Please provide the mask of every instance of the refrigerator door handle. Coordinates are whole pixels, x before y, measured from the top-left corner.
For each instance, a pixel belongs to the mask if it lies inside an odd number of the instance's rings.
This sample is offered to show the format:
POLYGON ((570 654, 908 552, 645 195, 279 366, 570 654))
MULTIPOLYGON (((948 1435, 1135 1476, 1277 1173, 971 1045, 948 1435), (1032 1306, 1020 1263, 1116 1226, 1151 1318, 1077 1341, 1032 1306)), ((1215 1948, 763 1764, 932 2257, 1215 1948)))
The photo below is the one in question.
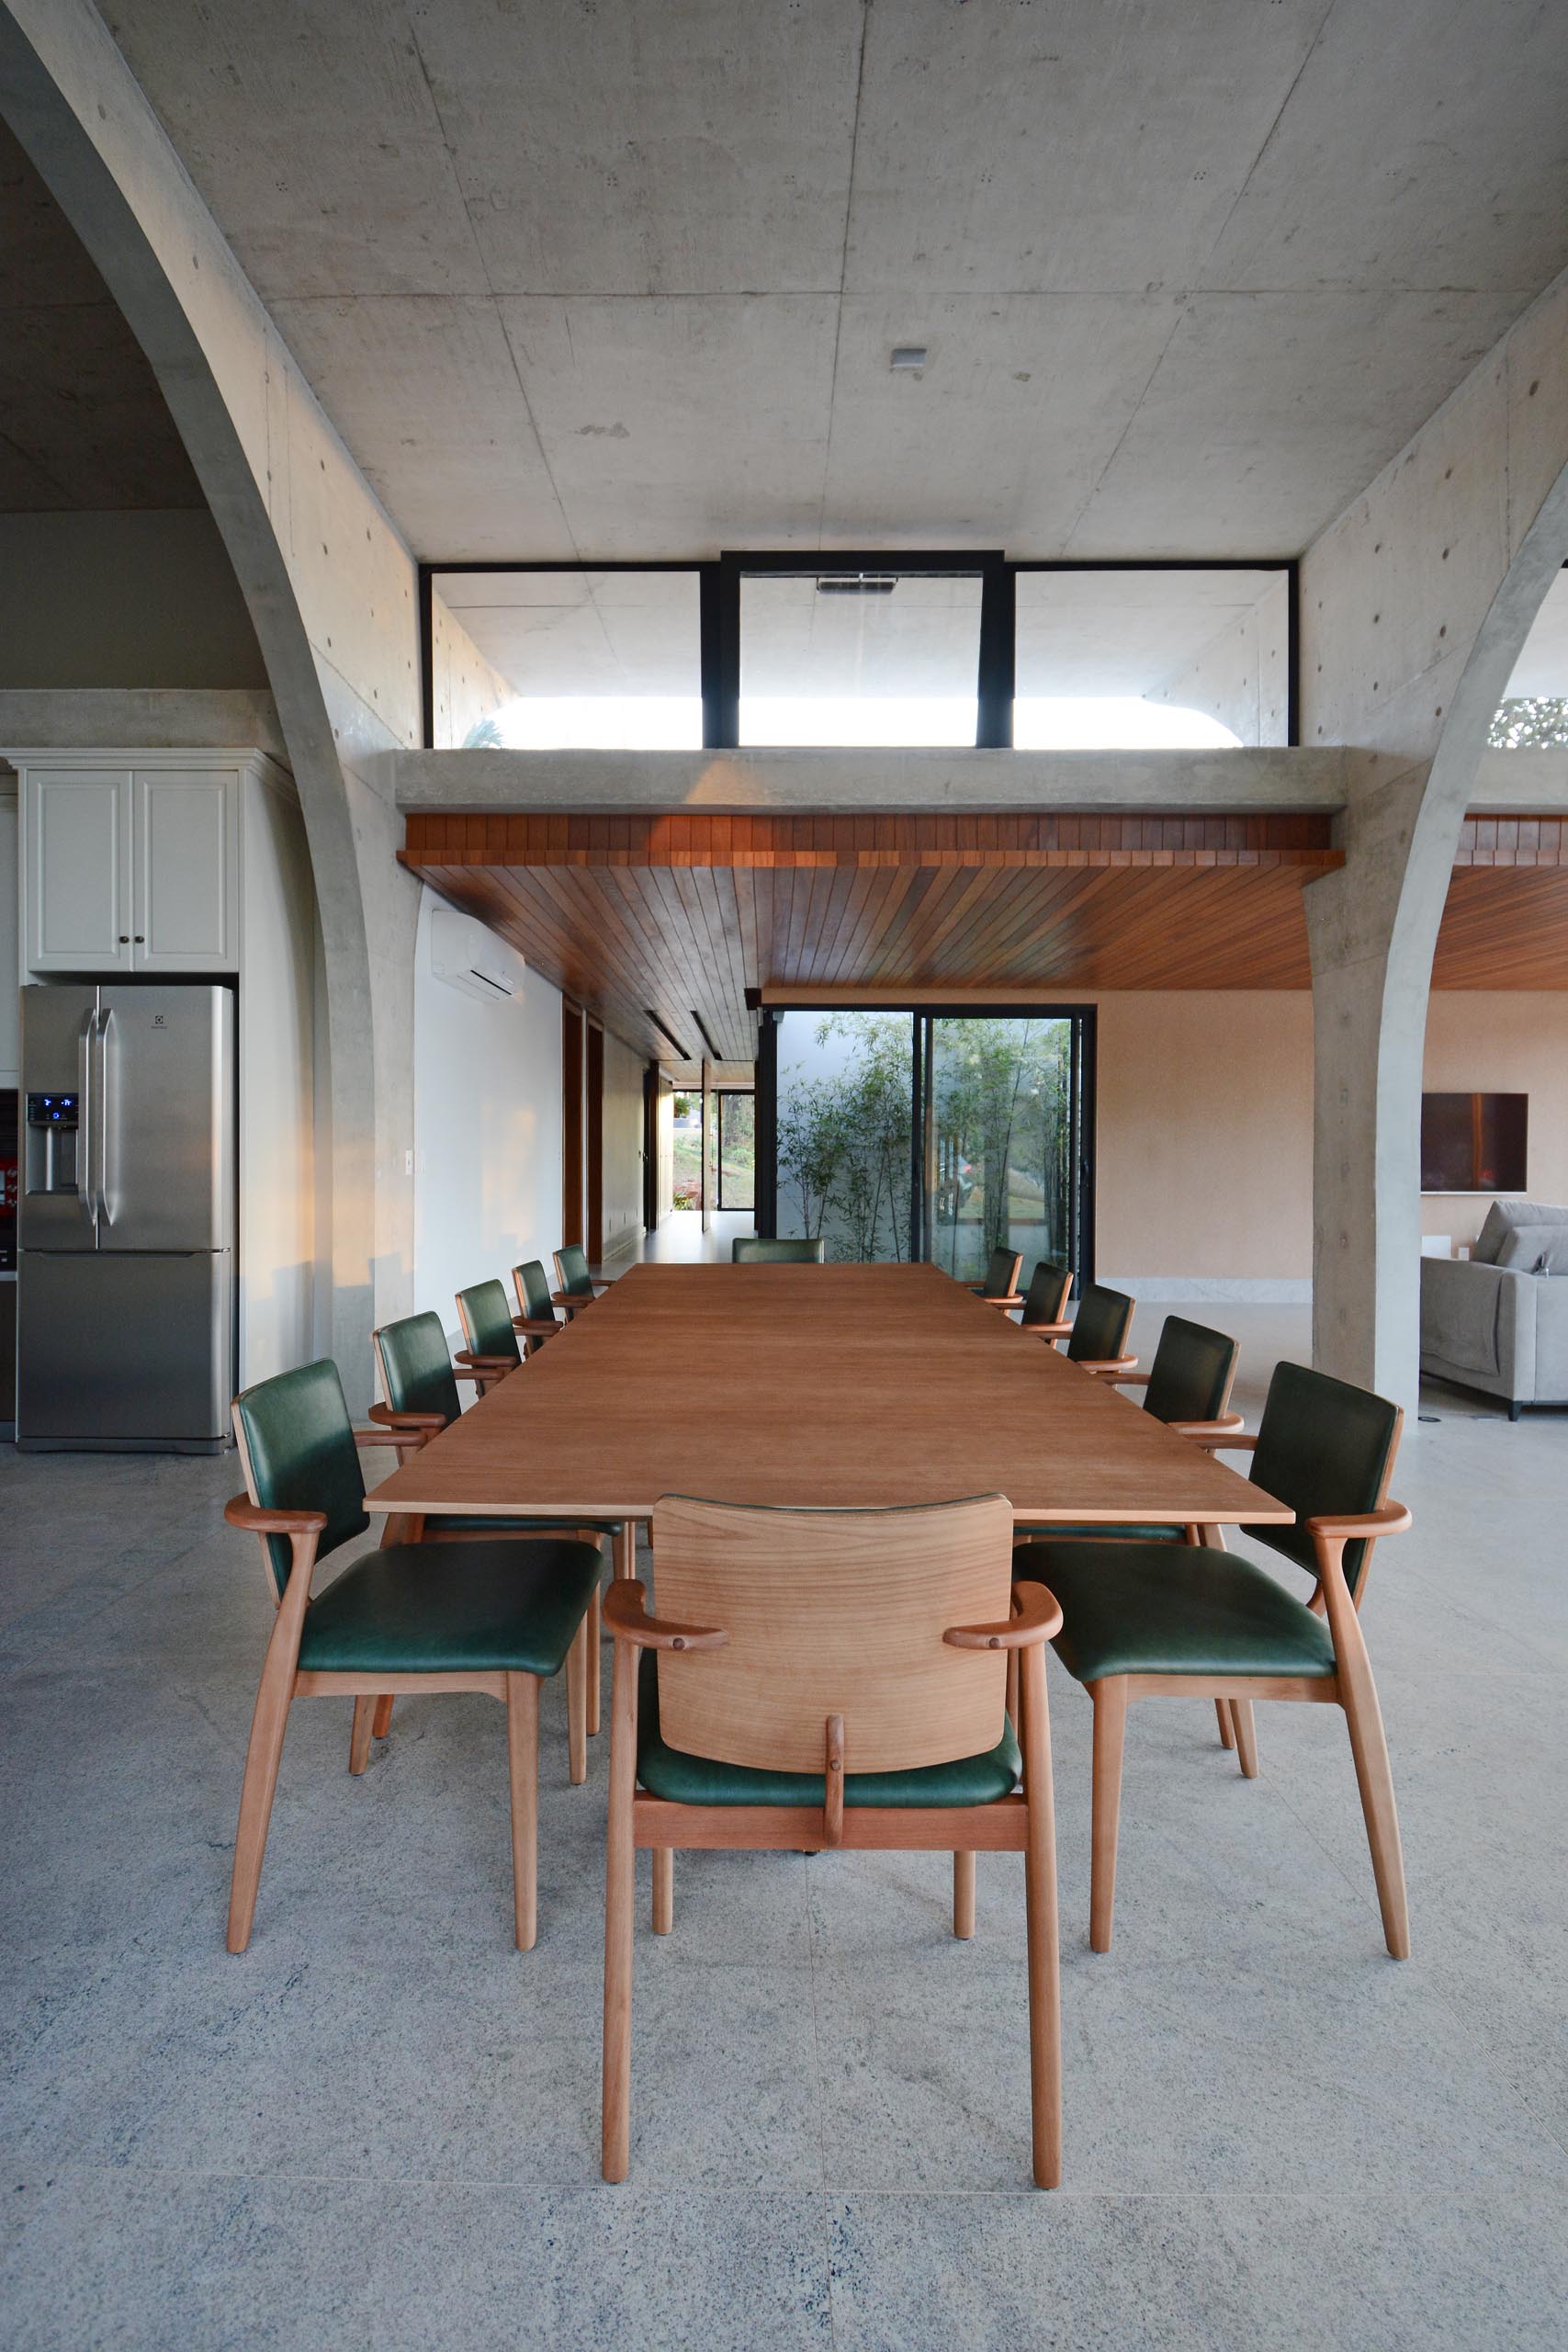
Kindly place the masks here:
POLYGON ((110 1034, 114 1017, 112 1008, 103 1008, 96 1015, 96 1039, 97 1050, 96 1140, 97 1166, 96 1182, 96 1211, 101 1228, 113 1227, 116 1204, 110 1196, 109 1138, 112 1122, 109 1087, 110 1034))
POLYGON ((82 1215, 90 1227, 95 1224, 97 1211, 93 1178, 93 1164, 98 1124, 95 1098, 92 1048, 98 1016, 95 1007, 83 1015, 78 1034, 78 1116, 77 1200, 82 1215))

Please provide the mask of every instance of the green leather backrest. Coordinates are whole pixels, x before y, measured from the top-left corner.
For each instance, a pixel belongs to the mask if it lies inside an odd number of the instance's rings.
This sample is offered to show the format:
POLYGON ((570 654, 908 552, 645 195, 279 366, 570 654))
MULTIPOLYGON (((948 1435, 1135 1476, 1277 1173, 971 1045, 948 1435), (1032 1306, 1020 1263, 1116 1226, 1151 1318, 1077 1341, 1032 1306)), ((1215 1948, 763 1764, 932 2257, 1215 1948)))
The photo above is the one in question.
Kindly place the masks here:
POLYGON ((1069 1269, 1049 1260, 1042 1260, 1036 1264, 1025 1298, 1021 1321, 1025 1327, 1059 1322, 1063 1318, 1072 1280, 1069 1269))
MULTIPOLYGON (((360 1461, 337 1369, 328 1359, 272 1377, 242 1393, 235 1402, 256 1502, 267 1508, 322 1510, 328 1518, 316 1551, 319 1559, 368 1526, 360 1461)), ((279 1595, 287 1583, 293 1557, 288 1538, 274 1534, 265 1539, 279 1595)))
POLYGON ((1225 1410, 1238 1351, 1238 1343, 1228 1335, 1170 1315, 1162 1328, 1144 1399, 1145 1409, 1162 1421, 1212 1421, 1225 1410))
POLYGON ((992 1250, 988 1261, 984 1287, 986 1296, 996 1298, 1014 1295, 1021 1264, 1021 1254, 998 1248, 992 1250))
POLYGON ((457 1293, 457 1302, 470 1353, 520 1363, 519 1346, 504 1289, 500 1280, 490 1280, 457 1293))
MULTIPOLYGON (((1400 1429, 1399 1408, 1379 1396, 1306 1367, 1281 1362, 1273 1373, 1248 1475, 1254 1484, 1296 1510, 1298 1524, 1286 1527, 1249 1526, 1247 1532, 1314 1574, 1316 1554, 1302 1522, 1310 1515, 1359 1513, 1375 1509, 1382 1496, 1400 1429)), ((1353 1594, 1367 1556, 1364 1539, 1346 1544, 1343 1570, 1353 1594)))
POLYGON ((551 1298, 550 1286, 541 1261, 534 1261, 520 1264, 513 1270, 524 1314, 531 1320, 556 1321, 556 1311, 551 1298))
POLYGON ((1135 1304, 1131 1297, 1093 1283, 1084 1288, 1065 1353, 1072 1360, 1111 1361, 1123 1354, 1135 1304))
POLYGON ((447 1423, 457 1419, 461 1404, 440 1316, 431 1310, 379 1328, 375 1336, 388 1404, 395 1413, 440 1414, 447 1423))
POLYGON ((737 1263, 819 1263, 825 1261, 825 1240, 819 1239, 750 1236, 737 1238, 732 1244, 732 1261, 737 1263))
POLYGON ((564 1245, 556 1254, 562 1291, 573 1295, 592 1295, 592 1287, 584 1249, 578 1245, 564 1245))

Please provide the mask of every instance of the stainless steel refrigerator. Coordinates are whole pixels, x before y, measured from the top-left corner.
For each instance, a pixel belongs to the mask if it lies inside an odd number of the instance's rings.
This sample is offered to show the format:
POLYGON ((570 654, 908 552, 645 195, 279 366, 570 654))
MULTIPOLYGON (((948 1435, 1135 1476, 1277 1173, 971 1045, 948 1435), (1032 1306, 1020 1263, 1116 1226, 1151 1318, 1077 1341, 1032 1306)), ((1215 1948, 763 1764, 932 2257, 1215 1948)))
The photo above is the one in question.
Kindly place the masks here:
POLYGON ((22 1075, 18 1290, 17 1442, 24 1448, 214 1452, 228 1442, 235 1355, 236 1236, 234 996, 225 988, 118 982, 26 986, 22 990, 22 1075))

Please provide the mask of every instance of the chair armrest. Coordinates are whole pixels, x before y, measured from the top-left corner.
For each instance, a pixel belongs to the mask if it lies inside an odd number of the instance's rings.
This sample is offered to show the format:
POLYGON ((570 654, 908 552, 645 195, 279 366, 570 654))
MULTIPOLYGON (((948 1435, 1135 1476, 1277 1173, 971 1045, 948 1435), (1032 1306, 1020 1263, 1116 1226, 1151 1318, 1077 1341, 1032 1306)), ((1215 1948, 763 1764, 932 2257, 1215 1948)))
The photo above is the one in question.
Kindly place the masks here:
POLYGON ((1138 1363, 1138 1359, 1134 1354, 1115 1359, 1102 1360, 1077 1359, 1077 1369, 1100 1379, 1115 1379, 1138 1363))
MULTIPOLYGON (((1120 1386, 1147 1386, 1153 1374, 1124 1372, 1112 1375, 1112 1385, 1120 1386)), ((1170 1426, 1182 1428, 1218 1426, 1218 1424, 1167 1424, 1170 1426)), ((1239 1427, 1239 1415, 1235 1419, 1239 1427)))
POLYGON ((445 1417, 439 1414, 396 1413, 385 1403, 374 1403, 368 1408, 369 1419, 378 1425, 378 1431, 359 1430, 355 1431, 357 1443, 422 1441, 446 1427, 445 1417))
POLYGON ((1233 1431, 1221 1431, 1215 1435, 1197 1438, 1195 1442, 1212 1451, 1233 1451, 1251 1452, 1256 1449, 1258 1438, 1256 1433, 1247 1433, 1239 1429, 1233 1431))
POLYGON ((512 1318, 513 1329, 521 1334, 545 1336, 557 1334, 562 1329, 558 1318, 532 1318, 519 1315, 512 1318))
POLYGON ((728 1631, 693 1627, 659 1619, 647 1612, 645 1587, 639 1579, 620 1579, 611 1583, 603 1599, 603 1620, 615 1638, 637 1647, 674 1651, 712 1649, 728 1645, 728 1631))
POLYGON ((986 1293, 983 1288, 975 1293, 983 1302, 1006 1311, 1021 1307, 1026 1303, 1023 1294, 996 1295, 986 1293))
POLYGON ((1019 1327, 1053 1343, 1058 1339, 1069 1335, 1073 1327, 1067 1320, 1045 1324, 1028 1324, 1019 1327))
POLYGON ((273 1509, 254 1504, 247 1496, 235 1496, 224 1507, 224 1518, 229 1524, 260 1535, 276 1534, 291 1537, 319 1534, 328 1524, 325 1511, 299 1509, 273 1509))
MULTIPOLYGON (((418 1426, 407 1428, 355 1429, 353 1435, 357 1447, 387 1446, 395 1447, 402 1453, 418 1451, 427 1441, 430 1431, 418 1426)), ((444 1427, 446 1423, 437 1421, 435 1427, 444 1427)))
POLYGON ((1238 1413, 1224 1415, 1212 1421, 1171 1421, 1165 1425, 1176 1433, 1205 1444, 1235 1444, 1243 1427, 1243 1417, 1238 1413))
POLYGON ((1327 1542, 1346 1541, 1406 1532, 1414 1522, 1408 1508, 1391 1500, 1370 1512, 1356 1514, 1328 1514, 1309 1516, 1303 1523, 1309 1536, 1327 1542))
POLYGON ((1055 1597, 1043 1585, 1031 1581, 1021 1581, 1013 1587, 1013 1614, 1003 1623, 945 1629, 942 1639, 949 1645, 968 1649, 1013 1650, 1037 1645, 1053 1637, 1061 1628, 1064 1614, 1055 1597))

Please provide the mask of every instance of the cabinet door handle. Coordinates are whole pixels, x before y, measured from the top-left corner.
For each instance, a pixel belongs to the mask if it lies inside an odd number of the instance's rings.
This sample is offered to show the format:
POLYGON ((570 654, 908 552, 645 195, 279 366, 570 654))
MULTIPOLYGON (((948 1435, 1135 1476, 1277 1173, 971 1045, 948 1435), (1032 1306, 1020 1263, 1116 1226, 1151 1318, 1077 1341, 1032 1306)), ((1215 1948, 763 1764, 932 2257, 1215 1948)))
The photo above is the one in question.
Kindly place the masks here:
POLYGON ((134 934, 134 944, 145 944, 145 934, 134 934))
POLYGON ((118 944, 130 944, 130 935, 127 934, 119 934, 118 944))

